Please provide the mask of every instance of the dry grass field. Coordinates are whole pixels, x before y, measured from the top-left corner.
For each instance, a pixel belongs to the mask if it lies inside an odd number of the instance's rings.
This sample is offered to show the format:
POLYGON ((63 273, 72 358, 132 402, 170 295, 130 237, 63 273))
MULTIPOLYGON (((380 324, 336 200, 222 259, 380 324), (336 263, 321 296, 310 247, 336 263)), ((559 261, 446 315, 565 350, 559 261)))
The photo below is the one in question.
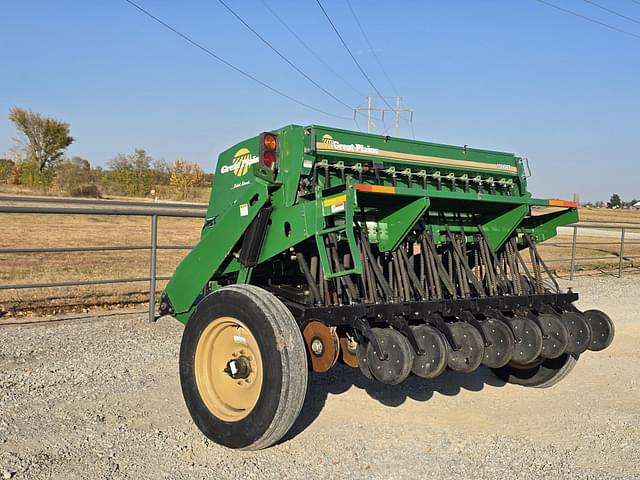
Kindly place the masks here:
POLYGON ((634 222, 640 224, 640 210, 618 209, 592 208, 580 208, 580 221, 585 223, 592 222, 603 222, 615 224, 634 222))
MULTIPOLYGON (((193 187, 186 195, 186 197, 181 197, 179 192, 167 185, 159 185, 155 187, 157 198, 162 201, 208 202, 211 190, 211 186, 203 187, 193 187)), ((13 185, 2 183, 0 186, 0 196, 43 196, 61 198, 65 196, 65 192, 54 186, 45 193, 40 188, 30 187, 23 185, 13 185)), ((104 194, 102 198, 109 199, 120 199, 132 201, 151 200, 150 196, 146 198, 142 198, 120 197, 116 195, 104 194)))
MULTIPOLYGON (((64 247, 120 245, 150 245, 150 218, 144 217, 0 214, 3 230, 0 240, 0 248, 64 247)), ((145 277, 149 275, 149 250, 98 252, 0 254, 0 284, 14 284, 74 280, 93 280, 115 278, 145 277)), ((148 282, 39 289, 0 290, 0 316, 58 313, 62 311, 83 311, 89 308, 140 305, 147 302, 148 282)), ((575 266, 578 275, 617 271, 619 259, 619 233, 609 231, 579 230, 578 258, 607 257, 601 260, 579 260, 575 266)), ((192 245, 197 241, 202 223, 201 219, 159 218, 158 245, 192 245)), ((549 266, 561 276, 567 276, 571 251, 571 231, 565 231, 541 247, 542 257, 549 260, 549 266)), ((625 222, 640 222, 640 212, 626 210, 582 209, 581 222, 604 221, 617 224, 625 222)), ((159 250, 158 255, 158 276, 170 276, 187 250, 159 250)), ((640 255, 640 230, 635 234, 628 234, 624 257, 640 255)), ((633 268, 640 263, 640 258, 627 260, 624 267, 633 268)), ((165 282, 160 281, 157 288, 162 289, 165 282)))

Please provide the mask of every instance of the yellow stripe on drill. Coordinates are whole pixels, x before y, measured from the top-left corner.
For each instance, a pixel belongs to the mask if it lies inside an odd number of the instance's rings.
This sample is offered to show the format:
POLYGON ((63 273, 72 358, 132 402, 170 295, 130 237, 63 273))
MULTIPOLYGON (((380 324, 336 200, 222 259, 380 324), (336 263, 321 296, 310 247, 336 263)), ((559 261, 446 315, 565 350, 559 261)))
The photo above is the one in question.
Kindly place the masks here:
POLYGON ((324 207, 328 207, 336 204, 343 203, 347 200, 347 198, 346 193, 345 195, 341 195, 323 200, 323 205, 324 207))

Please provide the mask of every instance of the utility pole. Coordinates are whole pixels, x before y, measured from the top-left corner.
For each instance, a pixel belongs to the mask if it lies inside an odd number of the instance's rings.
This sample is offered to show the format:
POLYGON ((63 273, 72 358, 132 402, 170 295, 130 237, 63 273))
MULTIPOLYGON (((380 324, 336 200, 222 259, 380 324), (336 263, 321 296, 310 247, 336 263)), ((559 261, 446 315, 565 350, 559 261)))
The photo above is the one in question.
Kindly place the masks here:
POLYGON ((409 113, 409 118, 408 120, 411 124, 413 120, 413 110, 405 106, 401 96, 389 97, 367 96, 366 106, 360 105, 354 109, 354 118, 360 112, 366 112, 367 116, 367 129, 368 133, 376 132, 385 135, 394 127, 396 136, 400 136, 401 118, 401 113, 409 113), (388 127, 385 123, 385 113, 390 113, 394 113, 394 121, 392 126, 388 127), (374 120, 378 119, 375 115, 378 111, 382 125, 376 126, 374 120), (388 108, 389 102, 384 100, 395 100, 395 108, 388 108), (375 106, 379 104, 385 104, 381 106, 375 106))
POLYGON ((400 104, 401 98, 398 96, 396 96, 396 101, 395 118, 395 122, 396 136, 399 136, 400 128, 400 113, 401 109, 400 108, 400 104))
POLYGON ((372 125, 371 114, 372 110, 372 98, 373 97, 369 96, 367 98, 368 102, 368 106, 367 110, 368 116, 368 133, 371 133, 372 125))

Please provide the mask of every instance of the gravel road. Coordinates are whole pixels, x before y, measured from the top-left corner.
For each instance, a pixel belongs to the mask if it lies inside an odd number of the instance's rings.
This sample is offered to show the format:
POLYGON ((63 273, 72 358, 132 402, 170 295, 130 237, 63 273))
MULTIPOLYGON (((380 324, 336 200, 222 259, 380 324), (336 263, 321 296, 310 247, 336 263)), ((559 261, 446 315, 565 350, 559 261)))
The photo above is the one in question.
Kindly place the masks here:
POLYGON ((571 284, 583 295, 580 308, 597 307, 609 312, 617 325, 617 338, 605 352, 584 354, 569 378, 550 390, 527 389, 501 383, 485 369, 466 375, 449 372, 433 382, 412 377, 400 386, 389 387, 369 382, 357 372, 342 366, 323 376, 313 376, 303 413, 285 442, 262 452, 232 452, 209 442, 195 428, 182 401, 178 379, 177 360, 182 325, 168 318, 150 326, 140 314, 10 325, 24 320, 0 319, 0 478, 130 479, 339 478, 484 478, 488 479, 583 478, 595 479, 640 478, 640 298, 637 293, 640 277, 582 279, 571 284))

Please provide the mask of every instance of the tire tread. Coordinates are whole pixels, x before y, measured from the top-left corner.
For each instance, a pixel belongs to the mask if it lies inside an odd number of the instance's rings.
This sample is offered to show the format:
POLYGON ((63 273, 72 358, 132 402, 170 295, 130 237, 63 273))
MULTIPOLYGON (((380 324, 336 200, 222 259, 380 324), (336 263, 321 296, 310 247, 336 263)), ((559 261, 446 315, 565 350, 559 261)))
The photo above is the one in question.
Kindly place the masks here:
POLYGON ((279 299, 269 292, 257 286, 246 284, 235 284, 223 288, 244 294, 261 307, 272 326, 276 335, 284 340, 284 348, 282 352, 282 389, 279 404, 272 423, 261 437, 251 445, 246 446, 242 450, 257 450, 266 448, 272 445, 282 438, 293 425, 302 408, 306 393, 308 377, 307 357, 304 341, 299 327, 292 314, 279 299))

